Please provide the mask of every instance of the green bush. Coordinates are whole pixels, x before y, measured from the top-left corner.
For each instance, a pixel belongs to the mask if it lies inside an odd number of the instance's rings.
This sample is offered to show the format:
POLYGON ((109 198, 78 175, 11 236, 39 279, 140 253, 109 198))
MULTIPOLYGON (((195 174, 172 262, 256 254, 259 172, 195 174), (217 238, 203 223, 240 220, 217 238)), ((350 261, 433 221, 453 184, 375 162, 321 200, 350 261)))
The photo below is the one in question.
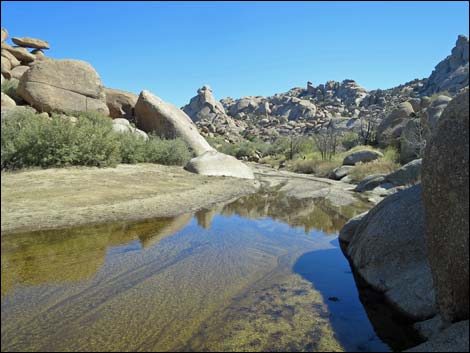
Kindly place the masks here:
POLYGON ((23 101, 23 100, 17 93, 17 88, 19 83, 18 79, 11 78, 13 79, 5 79, 1 84, 1 91, 6 94, 11 98, 17 103, 19 103, 23 101))
POLYGON ((108 166, 114 166, 121 162, 128 163, 151 162, 171 165, 184 163, 191 158, 191 153, 182 140, 162 140, 152 136, 146 141, 141 136, 129 133, 121 134, 113 131, 111 119, 96 113, 86 113, 78 115, 77 122, 73 123, 57 114, 52 114, 51 118, 45 118, 27 110, 22 110, 11 113, 1 121, 1 169, 17 169, 31 167, 56 167, 78 165, 103 167, 108 166))
POLYGON ((342 146, 345 150, 349 150, 358 145, 359 145, 360 141, 359 135, 356 132, 350 131, 348 132, 347 132, 340 138, 340 142, 342 146))

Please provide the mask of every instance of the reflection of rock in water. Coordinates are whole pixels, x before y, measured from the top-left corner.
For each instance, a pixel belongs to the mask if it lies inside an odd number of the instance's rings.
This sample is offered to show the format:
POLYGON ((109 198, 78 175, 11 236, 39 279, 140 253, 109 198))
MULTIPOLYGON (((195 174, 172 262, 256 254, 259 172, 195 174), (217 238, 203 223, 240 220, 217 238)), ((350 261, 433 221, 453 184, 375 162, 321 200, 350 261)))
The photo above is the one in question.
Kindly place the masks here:
POLYGON ((216 215, 220 213, 223 208, 223 206, 219 206, 209 210, 205 209, 204 209, 197 211, 195 214, 196 220, 197 218, 198 225, 205 229, 209 229, 213 220, 216 215))
POLYGON ((264 192, 245 196, 227 205, 223 209, 222 214, 229 216, 235 214, 240 215, 241 217, 254 219, 256 218, 269 217, 288 224, 294 227, 304 227, 306 233, 315 230, 330 234, 336 233, 345 223, 349 219, 359 213, 369 208, 366 204, 358 200, 356 203, 345 206, 334 206, 328 198, 305 199, 301 199, 283 196, 278 192, 264 192))
POLYGON ((142 243, 144 247, 149 247, 166 236, 171 235, 186 225, 191 220, 192 214, 186 214, 170 219, 160 219, 132 224, 119 223, 107 224, 90 227, 82 227, 58 230, 41 231, 18 234, 4 235, 1 239, 1 290, 3 295, 9 291, 15 284, 34 285, 45 283, 83 280, 92 277, 104 262, 107 247, 125 244, 138 238, 142 243))
POLYGON ((386 302, 384 294, 376 291, 367 284, 356 271, 352 270, 359 294, 359 298, 365 309, 367 315, 376 333, 382 341, 389 345, 395 351, 402 351, 418 345, 424 341, 417 331, 413 327, 413 321, 406 317, 386 302))

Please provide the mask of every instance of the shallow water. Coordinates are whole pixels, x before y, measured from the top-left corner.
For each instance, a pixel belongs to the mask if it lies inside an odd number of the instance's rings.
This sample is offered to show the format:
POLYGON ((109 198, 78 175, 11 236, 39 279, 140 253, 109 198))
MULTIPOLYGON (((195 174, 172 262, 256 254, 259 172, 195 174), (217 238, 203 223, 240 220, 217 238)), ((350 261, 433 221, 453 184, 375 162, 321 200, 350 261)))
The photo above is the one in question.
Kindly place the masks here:
POLYGON ((2 351, 94 351, 207 351, 386 351, 390 348, 376 334, 361 303, 351 270, 338 245, 337 232, 349 218, 366 209, 367 205, 359 202, 353 206, 334 207, 327 199, 305 200, 291 199, 274 192, 264 192, 244 197, 230 204, 169 219, 158 219, 134 224, 122 223, 90 227, 9 235, 3 235, 1 241, 1 312, 2 316, 1 339, 2 351))

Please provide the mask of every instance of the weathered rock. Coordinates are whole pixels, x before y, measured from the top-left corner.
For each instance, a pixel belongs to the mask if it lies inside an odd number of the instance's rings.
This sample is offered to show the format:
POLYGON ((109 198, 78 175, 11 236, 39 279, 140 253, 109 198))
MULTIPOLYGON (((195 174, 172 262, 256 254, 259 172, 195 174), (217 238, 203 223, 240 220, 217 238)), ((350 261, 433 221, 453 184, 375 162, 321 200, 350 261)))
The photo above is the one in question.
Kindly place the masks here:
POLYGON ((353 166, 343 165, 344 166, 340 166, 334 169, 329 176, 330 179, 336 180, 340 180, 348 175, 350 171, 354 168, 353 166))
POLYGON ((15 37, 11 38, 12 42, 22 47, 40 49, 49 49, 49 43, 45 41, 38 39, 27 37, 15 37))
POLYGON ((33 54, 29 53, 29 51, 24 48, 20 47, 13 47, 5 43, 2 43, 2 49, 6 49, 7 50, 20 61, 23 62, 27 63, 31 62, 35 60, 35 58, 33 54))
POLYGON ((2 92, 1 93, 1 110, 6 110, 11 109, 11 108, 16 106, 16 102, 10 97, 6 94, 2 92))
POLYGON ((1 28, 1 42, 4 42, 8 37, 8 32, 5 28, 1 28))
POLYGON ((7 50, 6 49, 2 49, 1 51, 1 55, 7 58, 10 62, 11 68, 21 65, 21 62, 12 54, 7 50))
POLYGON ((426 214, 426 222, 430 262, 437 295, 437 299, 441 315, 443 319, 451 322, 469 318, 469 142, 469 95, 468 90, 459 95, 450 102, 440 119, 437 127, 426 149, 422 169, 422 177, 426 214))
POLYGON ((110 114, 105 102, 105 96, 103 86, 98 75, 92 66, 84 61, 74 60, 53 60, 51 59, 38 62, 25 72, 21 78, 18 89, 19 95, 34 107, 40 111, 50 112, 54 111, 67 113, 76 112, 96 111, 106 115, 110 114))
POLYGON ((469 352, 469 320, 462 321, 453 324, 434 336, 428 341, 406 351, 407 352, 469 352))
POLYGON ((385 177, 386 181, 396 186, 400 186, 413 185, 419 182, 421 174, 422 159, 416 159, 406 164, 390 174, 385 177))
POLYGON ((412 105, 408 102, 403 102, 394 110, 384 118, 377 128, 377 138, 380 145, 384 147, 386 146, 393 145, 398 146, 399 142, 399 138, 402 132, 403 128, 411 116, 414 112, 412 105))
POLYGON ((184 112, 173 105, 164 101, 146 90, 143 90, 140 94, 135 107, 136 121, 137 127, 146 132, 154 132, 161 137, 170 139, 178 137, 182 138, 197 155, 201 155, 205 152, 214 150, 208 143, 199 133, 196 127, 192 121, 184 112))
POLYGON ((207 151, 195 158, 191 159, 185 167, 188 171, 204 175, 215 176, 226 176, 249 179, 254 179, 253 171, 246 165, 242 162, 231 156, 220 153, 214 150, 210 151, 207 151))
POLYGON ((448 91, 454 94, 464 87, 469 85, 469 42, 467 36, 460 35, 457 40, 455 46, 452 50, 451 54, 437 65, 423 88, 421 93, 430 96, 434 93, 445 91, 448 91))
POLYGON ((347 253, 354 267, 367 283, 377 290, 382 291, 390 302, 405 314, 416 320, 424 320, 436 314, 436 309, 431 272, 427 257, 424 220, 424 208, 421 193, 421 186, 417 185, 394 194, 386 198, 373 208, 360 222, 347 249, 347 253))
POLYGON ((385 177, 387 176, 384 174, 373 174, 366 177, 358 184, 354 190, 354 191, 359 192, 369 191, 374 189, 380 185, 386 182, 385 177))
POLYGON ((352 239, 357 228, 364 217, 365 217, 368 212, 364 212, 352 218, 347 222, 346 222, 342 228, 339 233, 339 238, 342 242, 349 243, 350 243, 352 239))
POLYGON ((106 103, 108 107, 110 116, 114 119, 119 118, 124 118, 133 121, 135 120, 134 108, 136 104, 139 96, 133 93, 115 89, 105 88, 106 99, 106 103))
POLYGON ((31 69, 30 68, 29 66, 25 66, 22 65, 15 67, 10 71, 11 75, 11 77, 15 78, 19 80, 27 70, 31 69))
POLYGON ((370 162, 372 161, 383 157, 383 154, 380 152, 372 150, 361 150, 352 153, 345 157, 343 161, 343 165, 348 165, 352 166, 360 162, 365 163, 370 162))

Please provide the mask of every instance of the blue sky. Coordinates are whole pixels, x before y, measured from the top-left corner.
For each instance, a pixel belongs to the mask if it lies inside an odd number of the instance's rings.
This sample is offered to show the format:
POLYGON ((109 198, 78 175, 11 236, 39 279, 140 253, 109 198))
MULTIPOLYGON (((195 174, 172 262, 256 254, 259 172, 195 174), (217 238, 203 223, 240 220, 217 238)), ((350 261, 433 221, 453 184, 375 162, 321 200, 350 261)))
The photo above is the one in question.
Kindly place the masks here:
POLYGON ((1 1, 1 26, 7 28, 11 36, 28 36, 47 40, 51 46, 48 55, 55 58, 70 58, 88 61, 95 67, 106 86, 138 93, 144 88, 179 106, 185 105, 201 85, 210 84, 217 99, 229 96, 236 98, 248 95, 270 95, 285 91, 296 86, 305 86, 307 81, 319 84, 331 80, 353 79, 368 89, 389 88, 413 79, 429 76, 436 64, 450 53, 458 34, 469 34, 468 2, 225 2, 40 2, 1 1))

